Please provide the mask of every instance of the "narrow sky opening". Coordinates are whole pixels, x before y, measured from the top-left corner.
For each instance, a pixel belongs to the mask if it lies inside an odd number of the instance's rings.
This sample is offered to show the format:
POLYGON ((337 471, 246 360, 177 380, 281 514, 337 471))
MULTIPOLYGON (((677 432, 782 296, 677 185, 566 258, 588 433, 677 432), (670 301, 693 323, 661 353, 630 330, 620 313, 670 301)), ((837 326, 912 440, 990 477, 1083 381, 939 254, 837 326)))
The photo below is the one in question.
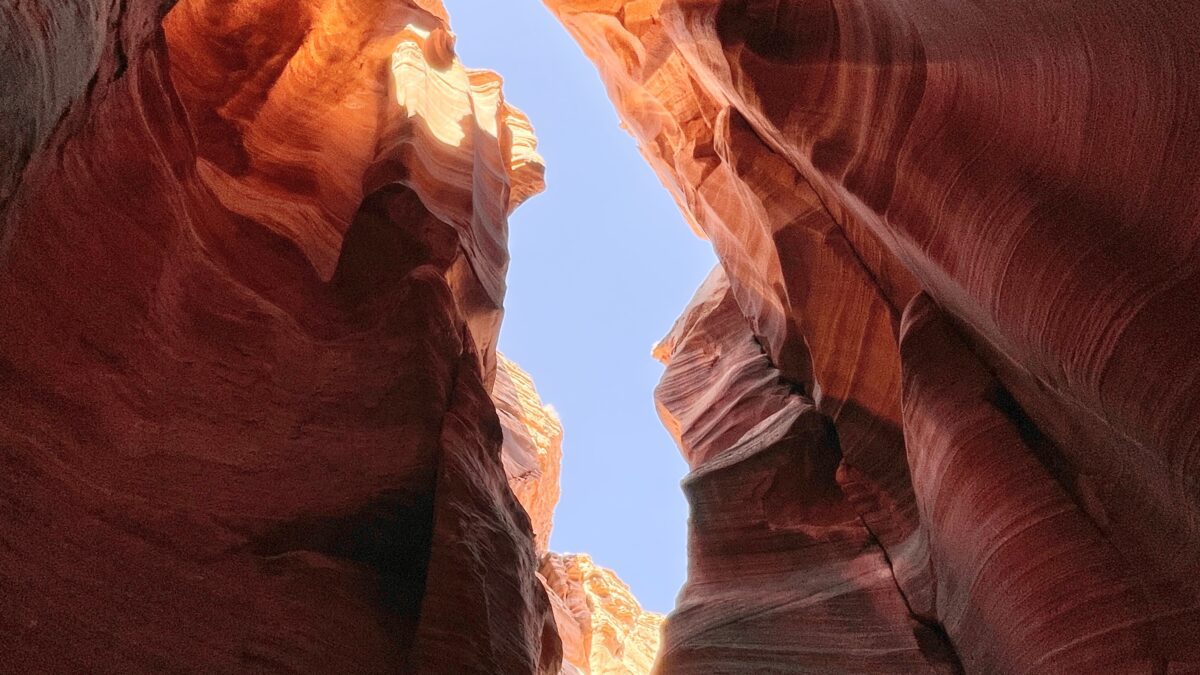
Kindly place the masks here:
POLYGON ((595 69, 559 23, 539 1, 445 0, 458 38, 457 51, 465 66, 497 70, 505 79, 506 98, 531 116, 547 166, 547 190, 522 206, 510 220, 511 265, 500 349, 532 375, 543 399, 557 408, 565 428, 561 500, 555 513, 551 550, 589 553, 598 564, 615 570, 647 610, 668 612, 686 574, 686 504, 678 485, 687 468, 656 414, 652 393, 663 368, 649 355, 652 344, 665 334, 715 262, 710 245, 692 234, 666 190, 637 151, 635 142, 622 128, 595 69))

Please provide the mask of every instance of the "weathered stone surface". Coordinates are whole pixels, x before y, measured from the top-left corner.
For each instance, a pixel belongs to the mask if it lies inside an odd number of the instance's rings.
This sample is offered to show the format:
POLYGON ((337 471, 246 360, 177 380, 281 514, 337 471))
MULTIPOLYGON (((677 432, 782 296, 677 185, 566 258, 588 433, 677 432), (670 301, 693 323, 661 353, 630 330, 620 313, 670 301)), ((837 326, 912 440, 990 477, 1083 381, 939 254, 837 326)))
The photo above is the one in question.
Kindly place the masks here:
POLYGON ((676 436, 692 470, 683 486, 690 503, 688 580, 665 629, 659 668, 668 673, 781 672, 955 672, 955 656, 936 631, 913 620, 893 577, 885 552, 859 517, 837 479, 841 455, 836 428, 815 407, 812 400, 787 383, 770 362, 742 314, 722 269, 717 267, 657 351, 668 367, 655 394, 664 420, 676 436))
POLYGON ((596 565, 588 555, 550 553, 542 558, 540 572, 550 593, 563 643, 564 656, 563 673, 575 672, 596 675, 643 675, 650 672, 658 653, 663 620, 663 615, 643 610, 628 588, 613 571, 596 565))
POLYGON ((543 404, 529 375, 514 362, 499 354, 492 394, 504 433, 502 457, 509 484, 518 500, 529 516, 533 528, 536 551, 539 557, 547 552, 553 521, 553 511, 559 499, 563 428, 553 407, 543 404))
POLYGON ((161 24, 169 3, 83 1, 74 3, 23 2, 0 7, 4 69, 0 110, 0 450, 0 668, 17 672, 557 672, 560 650, 547 597, 539 581, 529 521, 508 488, 501 460, 502 429, 489 395, 503 288, 507 212, 541 184, 529 123, 502 101, 496 76, 463 68, 454 57, 444 12, 436 2, 182 0, 161 24))
POLYGON ((499 354, 492 394, 504 431, 503 462, 510 486, 532 521, 536 551, 541 558, 538 577, 547 589, 563 650, 562 675, 581 674, 644 675, 650 672, 658 650, 663 615, 643 611, 636 599, 614 571, 596 565, 587 554, 561 554, 547 551, 555 506, 559 497, 563 428, 553 408, 542 403, 530 376, 512 361, 499 354))
MULTIPOLYGON (((1189 615, 1159 616, 1138 586, 1139 573, 1070 496, 1064 484, 1054 474, 1051 442, 1029 422, 985 364, 970 350, 949 321, 927 296, 919 295, 906 310, 902 336, 905 424, 916 492, 919 498, 937 579, 937 612, 967 665, 1004 672, 1153 672, 1163 656, 1155 635, 1187 641, 1189 615)), ((1195 643, 1180 642, 1167 655, 1185 661, 1195 643)))
MULTIPOLYGON (((944 628, 968 672, 1086 672, 1096 669, 1148 672, 1182 669, 1200 663, 1200 504, 1196 468, 1200 450, 1200 324, 1191 308, 1200 306, 1200 164, 1194 157, 1200 142, 1200 60, 1195 49, 1200 9, 1181 0, 1164 3, 906 0, 888 3, 792 0, 546 0, 598 66, 621 117, 693 226, 713 242, 738 307, 772 366, 832 424, 842 455, 835 482, 883 550, 911 615, 944 628), (929 348, 915 330, 901 355, 900 318, 914 296, 952 333, 929 348)), ((726 450, 739 437, 702 410, 728 414, 740 397, 734 381, 676 420, 686 456, 703 457, 726 450)), ((729 624, 741 644, 762 637, 761 626, 729 624)), ((757 411, 732 411, 752 427, 757 411)), ((732 604, 718 604, 703 611, 734 612, 732 604)))

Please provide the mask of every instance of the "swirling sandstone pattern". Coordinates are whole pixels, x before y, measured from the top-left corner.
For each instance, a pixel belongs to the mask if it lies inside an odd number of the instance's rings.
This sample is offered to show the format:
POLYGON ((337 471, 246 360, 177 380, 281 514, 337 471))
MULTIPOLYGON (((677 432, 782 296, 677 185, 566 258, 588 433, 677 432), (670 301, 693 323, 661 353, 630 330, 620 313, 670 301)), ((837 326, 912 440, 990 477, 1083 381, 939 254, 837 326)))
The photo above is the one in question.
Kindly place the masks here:
MULTIPOLYGON (((693 508, 689 581, 664 635, 663 672, 1187 672, 1200 667, 1200 161, 1200 11, 1192 1, 1045 0, 547 0, 599 66, 621 115, 696 230, 711 239, 722 263, 656 353, 668 364, 657 401, 693 470, 684 486, 693 508)), ((550 673, 563 671, 641 671, 653 657, 658 625, 612 576, 581 557, 546 554, 560 430, 520 374, 494 352, 505 286, 507 213, 541 188, 541 164, 529 120, 504 102, 497 75, 459 65, 445 12, 437 0, 159 0, 31 0, 0 5, 0 308, 0 667, 19 672, 273 671, 550 673)))
POLYGON ((742 314, 723 270, 717 267, 657 351, 669 365, 656 393, 663 419, 679 441, 692 470, 683 486, 691 505, 688 582, 666 627, 660 667, 663 672, 954 672, 954 656, 937 631, 914 620, 896 586, 886 555, 854 508, 837 475, 842 456, 835 427, 815 408, 812 399, 788 385, 767 357, 742 314))
MULTIPOLYGON (((894 0, 546 0, 599 68, 622 119, 694 227, 713 242, 748 330, 793 395, 809 398, 842 455, 831 480, 885 555, 896 592, 919 625, 942 630, 968 672, 1181 672, 1200 663, 1200 325, 1200 48, 1200 11, 1194 2, 894 0)), ((754 574, 793 574, 806 581, 779 586, 772 610, 746 616, 757 592, 711 570, 761 519, 785 518, 830 484, 801 481, 773 506, 752 506, 760 469, 732 465, 714 473, 705 468, 737 450, 748 429, 774 443, 780 395, 746 399, 749 376, 728 362, 745 337, 701 327, 703 350, 684 339, 659 350, 670 361, 659 401, 696 473, 686 484, 693 503, 692 572, 683 602, 667 625, 663 671, 722 672, 750 670, 741 658, 799 672, 914 669, 908 658, 941 656, 942 648, 901 651, 896 662, 853 657, 863 640, 904 645, 911 627, 892 618, 892 599, 869 616, 852 603, 803 625, 785 615, 835 592, 856 567, 846 560, 763 559, 754 574), (839 630, 847 652, 839 664, 812 650, 822 630, 839 630), (830 565, 842 572, 824 588, 811 579, 830 565), (748 497, 710 501, 705 490, 721 479, 720 494, 748 497)), ((809 536, 830 536, 840 524, 825 524, 809 536)))
POLYGON ((496 75, 464 69, 455 58, 444 12, 437 2, 183 0, 166 16, 170 3, 36 0, 0 6, 0 37, 5 53, 0 122, 0 460, 0 669, 16 672, 558 672, 560 649, 548 601, 538 578, 529 522, 507 485, 501 459, 502 429, 490 397, 506 261, 506 215, 540 186, 541 167, 528 121, 503 102, 496 75))

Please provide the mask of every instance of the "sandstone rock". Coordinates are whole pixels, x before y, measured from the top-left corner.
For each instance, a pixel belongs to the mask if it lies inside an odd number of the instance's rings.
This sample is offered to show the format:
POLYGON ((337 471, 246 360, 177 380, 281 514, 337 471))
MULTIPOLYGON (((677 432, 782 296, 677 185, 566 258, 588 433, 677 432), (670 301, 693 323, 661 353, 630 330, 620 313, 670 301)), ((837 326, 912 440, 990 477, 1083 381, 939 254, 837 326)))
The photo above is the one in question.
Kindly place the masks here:
MULTIPOLYGON (((661 414, 691 465, 690 579, 665 633, 661 672, 1186 672, 1200 667, 1200 320, 1200 115, 1200 11, 1193 2, 893 0, 546 0, 599 66, 623 120, 696 231, 711 239, 722 264, 656 353, 669 363, 657 396, 661 414)), ((531 123, 503 100, 498 76, 459 64, 445 11, 437 0, 27 1, 0 6, 0 308, 0 647, 4 669, 20 672, 644 672, 654 658, 659 625, 612 575, 581 556, 544 555, 556 482, 557 427, 524 378, 494 353, 505 290, 507 213, 542 186, 531 123)))
POLYGON ((532 380, 516 363, 498 353, 498 366, 492 394, 504 433, 502 457, 509 485, 531 520, 535 539, 535 548, 539 557, 547 552, 552 528, 553 512, 560 495, 560 478, 563 428, 552 406, 543 405, 532 380))
MULTIPOLYGON (((1200 10, 1184 1, 1140 7, 1112 0, 1083 3, 904 1, 889 3, 716 0, 546 0, 599 68, 621 117, 695 229, 713 241, 737 305, 772 366, 832 424, 842 456, 835 482, 883 550, 912 617, 944 629, 969 672, 1057 672, 1182 670, 1200 663, 1200 504, 1195 467, 1200 456, 1200 324, 1191 308, 1200 306, 1199 212, 1200 64, 1194 48, 1200 10), (902 310, 915 298, 946 329, 915 331, 900 354, 902 310)), ((739 380, 669 418, 689 458, 720 452, 739 436, 715 419, 739 398, 739 380)), ((730 640, 751 645, 768 633, 761 626, 729 624, 730 640)), ((681 605, 680 612, 735 612, 732 603, 681 605)), ((790 666, 799 671, 816 662, 799 654, 790 666)))
POLYGON ((492 393, 504 432, 503 461, 509 484, 532 521, 537 554, 542 557, 538 577, 547 590, 563 650, 562 675, 580 674, 644 675, 650 672, 658 651, 662 615, 643 611, 631 592, 612 570, 597 566, 587 554, 563 554, 547 552, 555 504, 559 499, 563 428, 553 408, 543 404, 529 375, 513 362, 498 353, 498 367, 492 393))
POLYGON ((957 665, 951 649, 935 630, 914 620, 896 584, 885 553, 856 512, 836 477, 842 457, 836 428, 773 367, 742 314, 722 269, 717 267, 657 351, 668 367, 655 395, 664 421, 676 435, 692 470, 683 485, 690 503, 688 579, 664 631, 659 671, 671 673, 780 672, 954 672, 957 665))
POLYGON ((564 651, 564 674, 574 668, 576 672, 594 675, 642 675, 650 672, 658 652, 664 616, 643 610, 628 588, 613 571, 596 565, 588 555, 550 553, 542 558, 540 572, 551 594, 564 651))
POLYGON ((5 95, 0 103, 0 384, 0 668, 17 672, 557 672, 561 650, 537 566, 528 519, 506 484, 501 458, 502 430, 489 397, 506 262, 506 213, 541 184, 529 122, 503 102, 496 75, 464 69, 454 58, 444 11, 437 2, 182 0, 162 22, 170 2, 34 2, 1 7, 5 95))
MULTIPOLYGON (((1070 495, 1045 462, 1052 459, 1050 441, 1027 421, 1007 393, 927 296, 919 295, 906 311, 902 336, 905 424, 916 491, 928 531, 937 580, 938 614, 966 664, 976 669, 1003 672, 1153 672, 1160 653, 1154 635, 1185 634, 1191 629, 1186 615, 1166 619, 1153 613, 1151 602, 1138 588, 1138 573, 1070 495)), ((1184 654, 1195 645, 1177 644, 1178 653, 1184 654)))

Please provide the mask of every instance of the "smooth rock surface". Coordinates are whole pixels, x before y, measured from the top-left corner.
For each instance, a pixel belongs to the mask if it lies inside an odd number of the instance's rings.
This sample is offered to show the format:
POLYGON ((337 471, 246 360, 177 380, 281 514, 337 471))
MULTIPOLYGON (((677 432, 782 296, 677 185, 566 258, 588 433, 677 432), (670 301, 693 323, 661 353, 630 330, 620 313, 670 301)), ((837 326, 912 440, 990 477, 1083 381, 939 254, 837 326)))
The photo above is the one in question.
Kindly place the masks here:
POLYGON ((534 532, 536 553, 539 557, 547 553, 553 522, 553 513, 561 492, 560 482, 563 430, 561 423, 553 407, 542 403, 532 379, 518 364, 498 354, 496 377, 491 391, 504 432, 502 458, 508 482, 518 500, 529 516, 534 532))
POLYGON ((550 593, 563 643, 564 656, 563 673, 568 675, 573 672, 595 675, 644 675, 650 673, 659 650, 664 615, 643 610, 626 584, 619 579, 614 571, 596 565, 589 555, 549 553, 541 561, 540 572, 550 593))
POLYGON ((676 437, 691 469, 683 487, 690 503, 688 580, 666 625, 658 669, 672 673, 785 672, 956 672, 954 652, 936 630, 913 619, 897 584, 886 556, 837 480, 842 456, 836 427, 814 407, 813 401, 784 380, 750 330, 721 267, 716 268, 656 352, 668 365, 656 394, 661 415, 676 437))
POLYGON ((503 430, 490 397, 506 263, 507 213, 540 186, 541 169, 529 123, 502 100, 497 76, 459 65, 439 2, 182 0, 166 15, 170 3, 83 1, 75 3, 23 2, 0 7, 5 60, 0 125, 0 462, 0 669, 15 672, 354 672, 556 673, 561 652, 549 602, 539 579, 529 519, 508 487, 501 457, 503 430))
MULTIPOLYGON (((835 482, 882 549, 912 617, 946 633, 968 672, 1180 672, 1200 666, 1200 359, 1200 257, 1200 49, 1200 8, 1183 0, 1162 3, 910 0, 870 4, 845 0, 546 0, 597 66, 622 119, 696 231, 712 240, 739 310, 774 368, 835 430, 842 455, 835 482), (921 317, 935 313, 951 337, 915 331, 900 350, 903 309, 920 296, 921 317)), ((735 382, 668 416, 688 457, 705 458, 738 438, 704 408, 765 424, 767 410, 732 410, 738 391, 735 382)), ((753 645, 768 629, 729 623, 730 636, 753 645)), ((734 603, 679 608, 735 615, 734 603)), ((746 670, 713 655, 713 672, 746 670)), ((802 671, 813 661, 798 656, 789 668, 802 671)), ((807 639, 797 625, 789 637, 799 646, 807 639)), ((906 665, 862 667, 904 672, 906 665)), ((670 620, 664 656, 673 650, 670 620)))
MULTIPOLYGON (((1193 1, 546 0, 598 66, 622 119, 696 231, 711 240, 722 263, 656 353, 667 365, 657 405, 692 468, 689 581, 662 635, 661 672, 1183 673, 1200 669, 1200 259, 1200 10, 1193 1)), ((297 0, 29 0, 0 7, 0 536, 0 668, 17 672, 645 672, 661 626, 612 574, 583 557, 546 554, 561 432, 524 377, 495 355, 505 289, 507 214, 543 186, 530 120, 504 102, 498 75, 461 66, 439 1, 297 0)))

